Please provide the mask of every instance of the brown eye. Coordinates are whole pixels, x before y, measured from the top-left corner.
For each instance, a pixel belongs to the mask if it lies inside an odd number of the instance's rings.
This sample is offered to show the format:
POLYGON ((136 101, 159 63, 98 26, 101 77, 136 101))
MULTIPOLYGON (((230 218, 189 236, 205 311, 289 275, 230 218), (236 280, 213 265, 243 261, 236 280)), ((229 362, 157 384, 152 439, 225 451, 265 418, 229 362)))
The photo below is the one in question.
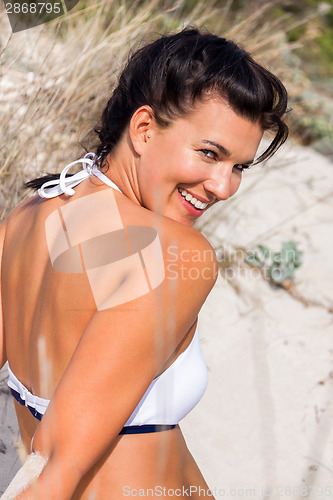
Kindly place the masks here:
POLYGON ((249 167, 249 165, 243 164, 238 164, 234 165, 234 167, 235 168, 241 172, 245 169, 248 169, 249 167))
POLYGON ((203 150, 200 150, 206 157, 212 159, 216 159, 217 157, 217 156, 216 152, 215 152, 211 150, 205 149, 201 149, 203 150))

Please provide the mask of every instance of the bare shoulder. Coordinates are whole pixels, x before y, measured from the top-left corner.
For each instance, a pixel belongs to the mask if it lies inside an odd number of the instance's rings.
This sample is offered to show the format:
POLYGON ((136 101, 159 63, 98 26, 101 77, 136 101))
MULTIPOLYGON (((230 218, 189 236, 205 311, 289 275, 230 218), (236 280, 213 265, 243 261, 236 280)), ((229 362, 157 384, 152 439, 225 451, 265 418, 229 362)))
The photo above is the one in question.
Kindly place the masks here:
POLYGON ((162 239, 163 248, 166 262, 171 272, 175 270, 176 266, 181 273, 181 277, 186 280, 194 281, 195 280, 206 283, 207 287, 212 287, 217 278, 218 270, 218 265, 216 255, 212 246, 206 238, 196 229, 173 221, 168 221, 169 230, 162 239))
POLYGON ((21 223, 25 229, 29 224, 30 226, 35 219, 36 215, 36 210, 40 202, 40 198, 36 195, 22 201, 14 208, 10 212, 7 216, 5 220, 8 231, 7 230, 8 234, 11 234, 12 230, 17 230, 18 225, 21 223))
POLYGON ((3 219, 5 220, 0 224, 0 272, 1 270, 1 265, 3 250, 4 243, 7 227, 7 219, 3 219))
POLYGON ((216 255, 212 246, 206 238, 196 229, 190 226, 185 225, 166 217, 151 212, 141 207, 132 205, 127 212, 125 204, 125 209, 121 215, 130 240, 140 241, 142 245, 150 239, 156 238, 156 248, 159 244, 163 254, 163 258, 166 270, 166 278, 174 278, 178 270, 178 277, 186 281, 195 279, 206 282, 207 286, 212 287, 217 278, 218 266, 216 255))
POLYGON ((2 242, 4 237, 5 231, 6 231, 7 219, 4 219, 0 224, 0 239, 1 237, 0 241, 2 242))
MULTIPOLYGON (((156 310, 156 303, 164 305, 163 309, 166 317, 173 317, 178 326, 178 342, 193 324, 200 310, 216 281, 218 274, 218 267, 216 255, 211 245, 204 236, 193 227, 182 224, 171 219, 151 213, 140 207, 133 215, 135 216, 130 220, 123 219, 131 243, 132 251, 136 243, 148 282, 146 298, 151 305, 156 310)), ((125 282, 130 283, 130 278, 135 276, 135 271, 127 268, 125 282)), ((134 291, 134 285, 130 289, 134 291)), ((138 283, 137 277, 134 282, 138 283)))

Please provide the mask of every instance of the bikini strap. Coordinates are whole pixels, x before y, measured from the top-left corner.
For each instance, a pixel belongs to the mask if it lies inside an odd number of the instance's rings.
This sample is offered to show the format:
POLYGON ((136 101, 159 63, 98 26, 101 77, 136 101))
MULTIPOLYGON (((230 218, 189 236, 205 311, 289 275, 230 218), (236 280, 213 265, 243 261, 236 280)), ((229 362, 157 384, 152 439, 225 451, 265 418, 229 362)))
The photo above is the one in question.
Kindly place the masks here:
POLYGON ((96 164, 97 156, 93 153, 88 153, 82 158, 74 161, 67 165, 62 171, 59 178, 45 182, 38 191, 39 197, 49 199, 64 194, 71 196, 75 195, 74 187, 92 175, 94 175, 111 187, 121 192, 121 190, 106 176, 97 168, 96 164), (69 177, 66 177, 68 170, 73 166, 82 162, 82 170, 69 177))

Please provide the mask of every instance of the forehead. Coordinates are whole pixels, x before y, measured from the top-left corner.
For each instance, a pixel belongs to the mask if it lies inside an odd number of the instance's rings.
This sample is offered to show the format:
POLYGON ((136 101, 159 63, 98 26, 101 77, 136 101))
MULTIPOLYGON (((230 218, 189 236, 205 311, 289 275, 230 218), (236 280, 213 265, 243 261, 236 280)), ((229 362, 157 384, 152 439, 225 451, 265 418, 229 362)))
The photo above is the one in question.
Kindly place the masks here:
POLYGON ((262 128, 259 122, 253 122, 237 114, 226 101, 221 98, 212 97, 202 100, 198 100, 190 111, 184 116, 174 119, 172 123, 172 127, 180 139, 200 142, 205 141, 210 141, 219 144, 229 151, 233 154, 243 152, 248 159, 253 158, 258 147, 263 134, 262 128))
POLYGON ((202 99, 197 99, 192 107, 187 114, 182 117, 191 121, 197 118, 205 121, 212 119, 216 121, 216 125, 220 125, 222 121, 230 123, 242 123, 246 124, 259 125, 259 121, 252 121, 236 112, 228 102, 228 101, 216 95, 208 96, 202 99))

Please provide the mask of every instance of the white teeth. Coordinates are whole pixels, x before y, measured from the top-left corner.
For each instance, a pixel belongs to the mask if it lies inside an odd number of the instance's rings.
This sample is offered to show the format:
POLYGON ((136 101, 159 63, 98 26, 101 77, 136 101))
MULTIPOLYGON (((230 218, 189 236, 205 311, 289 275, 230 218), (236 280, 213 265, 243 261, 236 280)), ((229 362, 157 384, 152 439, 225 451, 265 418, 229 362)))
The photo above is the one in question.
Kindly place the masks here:
POLYGON ((208 203, 204 203, 198 200, 185 190, 186 189, 179 188, 178 190, 181 195, 189 202, 198 209, 202 209, 202 210, 208 206, 208 203))

